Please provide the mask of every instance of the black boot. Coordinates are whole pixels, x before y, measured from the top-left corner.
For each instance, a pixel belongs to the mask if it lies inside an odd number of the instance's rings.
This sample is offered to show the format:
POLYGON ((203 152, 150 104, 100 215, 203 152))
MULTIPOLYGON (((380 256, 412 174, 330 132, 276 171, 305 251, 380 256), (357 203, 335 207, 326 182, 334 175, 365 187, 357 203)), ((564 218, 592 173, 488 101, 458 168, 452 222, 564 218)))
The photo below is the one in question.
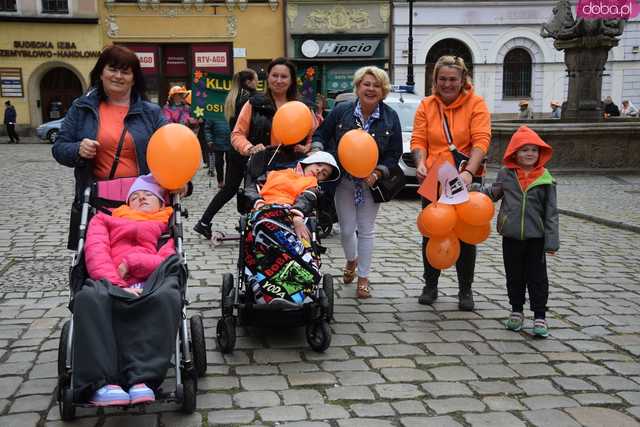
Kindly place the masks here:
POLYGON ((211 224, 203 224, 202 222, 198 221, 198 223, 193 227, 194 231, 198 233, 204 237, 208 240, 211 240, 212 236, 212 229, 211 224))
POLYGON ((418 302, 423 305, 432 305, 436 300, 438 296, 437 284, 435 285, 427 285, 423 287, 422 293, 419 297, 418 302))
POLYGON ((459 284, 459 295, 458 293, 459 301, 459 309, 463 311, 472 311, 474 308, 473 292, 472 294, 471 284, 459 284))

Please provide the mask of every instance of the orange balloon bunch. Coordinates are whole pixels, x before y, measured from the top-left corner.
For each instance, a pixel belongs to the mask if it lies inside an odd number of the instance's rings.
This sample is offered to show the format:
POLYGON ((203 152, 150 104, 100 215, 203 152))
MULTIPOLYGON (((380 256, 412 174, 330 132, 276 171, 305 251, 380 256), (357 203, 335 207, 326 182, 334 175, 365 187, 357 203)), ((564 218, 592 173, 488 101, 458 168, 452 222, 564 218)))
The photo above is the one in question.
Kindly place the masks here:
POLYGON ((296 144, 302 141, 308 136, 312 129, 313 125, 313 118, 310 109, 303 103, 299 101, 290 101, 281 106, 276 112, 273 118, 272 125, 272 131, 275 139, 284 145, 291 145, 296 144))
POLYGON ((337 152, 340 163, 348 173, 357 178, 366 178, 372 173, 376 166, 378 161, 378 149, 377 144, 373 137, 367 132, 361 129, 354 129, 345 133, 340 139, 337 152))
POLYGON ((442 270, 450 267, 455 264, 460 254, 460 241, 470 244, 479 244, 488 238, 491 230, 490 221, 494 213, 493 203, 489 197, 482 193, 476 192, 469 192, 469 201, 456 205, 449 205, 435 202, 429 205, 420 212, 417 219, 417 225, 421 234, 429 238, 426 249, 426 255, 429 262, 434 268, 442 270))
POLYGON ((202 160, 200 145, 197 137, 192 130, 181 124, 172 123, 164 126, 155 131, 149 142, 146 155, 149 168, 156 181, 164 188, 173 191, 183 188, 196 173, 201 164, 202 160))

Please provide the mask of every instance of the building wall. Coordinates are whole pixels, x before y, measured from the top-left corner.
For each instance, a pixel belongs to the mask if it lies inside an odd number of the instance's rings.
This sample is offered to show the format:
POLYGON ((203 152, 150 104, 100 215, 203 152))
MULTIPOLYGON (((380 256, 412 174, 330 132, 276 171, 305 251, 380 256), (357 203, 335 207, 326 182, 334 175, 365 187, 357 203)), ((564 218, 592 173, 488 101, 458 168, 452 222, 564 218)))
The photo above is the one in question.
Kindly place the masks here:
MULTIPOLYGON (((467 45, 473 58, 473 76, 476 91, 485 98, 491 111, 497 115, 517 112, 518 99, 503 99, 502 92, 503 58, 511 48, 524 48, 532 57, 533 67, 531 104, 535 112, 550 112, 549 104, 551 100, 566 100, 568 83, 563 53, 553 48, 553 39, 545 39, 540 36, 541 25, 550 19, 555 1, 540 0, 532 1, 414 2, 413 32, 414 70, 417 94, 430 94, 430 88, 425 84, 426 58, 430 48, 439 41, 449 38, 460 40, 467 45)), ((636 104, 640 104, 640 24, 640 17, 636 17, 627 24, 618 47, 612 49, 605 71, 602 98, 611 95, 616 103, 620 104, 623 99, 630 99, 636 104)), ((394 83, 401 84, 406 80, 406 72, 408 40, 408 6, 406 2, 393 2, 393 24, 394 54, 393 75, 394 83)))

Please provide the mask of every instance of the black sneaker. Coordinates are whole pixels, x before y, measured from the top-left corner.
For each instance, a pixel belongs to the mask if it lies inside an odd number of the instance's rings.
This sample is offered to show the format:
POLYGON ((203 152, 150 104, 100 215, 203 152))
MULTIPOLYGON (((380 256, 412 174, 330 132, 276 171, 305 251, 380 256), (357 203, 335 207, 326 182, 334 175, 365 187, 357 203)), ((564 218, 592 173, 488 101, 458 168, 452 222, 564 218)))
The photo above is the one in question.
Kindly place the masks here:
POLYGON ((204 237, 208 240, 211 240, 212 236, 212 229, 211 224, 204 224, 201 222, 197 222, 193 229, 193 230, 204 237))
POLYGON ((474 307, 474 303, 473 294, 470 288, 459 291, 459 309, 463 311, 473 311, 474 307))
POLYGON ((438 296, 437 286, 432 286, 428 285, 423 287, 422 293, 419 297, 418 302, 423 305, 432 305, 436 300, 438 296))

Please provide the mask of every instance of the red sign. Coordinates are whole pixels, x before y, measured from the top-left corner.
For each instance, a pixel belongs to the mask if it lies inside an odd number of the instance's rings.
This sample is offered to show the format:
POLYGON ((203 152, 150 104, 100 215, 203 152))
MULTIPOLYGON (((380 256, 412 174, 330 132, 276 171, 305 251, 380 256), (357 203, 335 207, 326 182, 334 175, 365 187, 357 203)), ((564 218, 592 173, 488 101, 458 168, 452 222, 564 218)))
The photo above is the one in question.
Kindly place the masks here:
POLYGON ((158 61, 159 56, 158 53, 158 49, 156 46, 146 45, 126 45, 126 47, 133 51, 138 57, 140 61, 141 69, 144 74, 156 74, 159 72, 158 61))
POLYGON ((187 63, 187 56, 188 52, 186 46, 168 46, 163 49, 164 71, 165 76, 187 76, 189 73, 187 63))
POLYGON ((233 64, 232 43, 218 43, 216 44, 195 44, 191 46, 192 56, 192 65, 194 69, 228 75, 233 74, 233 64))

